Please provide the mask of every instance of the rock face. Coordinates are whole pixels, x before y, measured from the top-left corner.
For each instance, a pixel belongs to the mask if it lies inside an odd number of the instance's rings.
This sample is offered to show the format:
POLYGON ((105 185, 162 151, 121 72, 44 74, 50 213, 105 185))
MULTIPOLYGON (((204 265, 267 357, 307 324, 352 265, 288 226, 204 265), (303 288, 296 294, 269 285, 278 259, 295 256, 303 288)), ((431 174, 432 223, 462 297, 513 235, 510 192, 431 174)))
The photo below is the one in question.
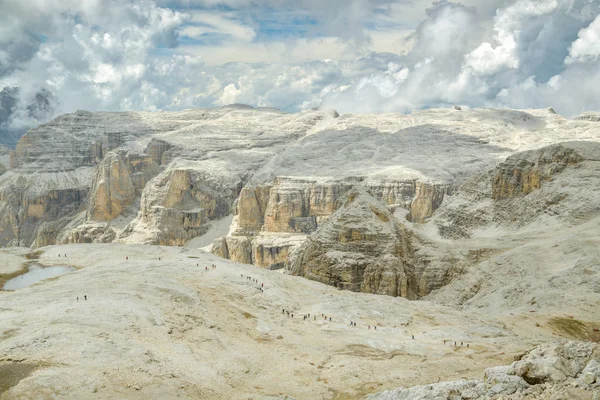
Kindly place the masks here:
POLYGON ((592 343, 563 341, 539 346, 523 355, 521 359, 508 366, 487 369, 483 380, 466 380, 447 382, 409 388, 401 388, 368 396, 368 400, 431 400, 443 398, 452 398, 489 400, 510 398, 516 400, 536 398, 541 399, 592 399, 592 394, 600 392, 600 384, 595 383, 600 379, 598 364, 600 360, 600 346, 592 343))
MULTIPOLYGON (((57 243, 105 242, 142 243, 183 246, 197 239, 214 245, 212 251, 224 257, 270 269, 280 269, 287 264, 301 275, 352 290, 419 298, 461 276, 469 268, 494 258, 504 250, 492 242, 456 245, 445 241, 472 238, 479 230, 546 224, 580 224, 597 215, 597 164, 594 147, 572 144, 551 147, 554 143, 574 138, 600 142, 600 126, 591 117, 569 121, 548 110, 430 110, 407 115, 391 114, 338 117, 334 112, 312 111, 294 114, 238 106, 170 113, 92 113, 81 111, 60 117, 25 134, 11 154, 0 153, 0 163, 7 168, 0 176, 0 245, 42 246, 57 243), (211 226, 226 217, 234 220, 226 237, 219 238, 211 226), (350 189, 362 186, 359 205, 342 207, 350 189), (343 263, 327 248, 335 248, 349 260, 343 263), (383 221, 365 204, 369 204, 390 221, 383 221), (347 224, 354 224, 352 235, 345 232, 347 224), (364 222, 351 222, 363 212, 364 222)), ((454 298, 472 295, 471 289, 454 298)))
POLYGON ((211 110, 191 110, 175 113, 91 113, 82 111, 62 116, 27 133, 18 143, 9 159, 0 155, 0 163, 9 169, 0 176, 0 245, 48 245, 60 241, 105 241, 114 236, 114 240, 181 245, 196 236, 205 232, 211 219, 230 214, 235 200, 248 177, 289 142, 305 135, 310 128, 333 114, 319 111, 296 114, 286 114, 273 110, 260 110, 225 107, 211 110), (137 202, 141 203, 140 216, 136 217, 137 202), (78 214, 87 209, 86 217, 82 219, 78 214))
POLYGON ((537 221, 549 224, 556 220, 561 220, 569 224, 582 222, 600 213, 597 201, 600 197, 598 171, 600 171, 600 144, 593 142, 565 142, 537 150, 518 153, 509 157, 495 169, 475 176, 461 186, 458 194, 446 202, 436 217, 436 222, 442 235, 455 238, 470 237, 473 230, 481 227, 498 226, 523 226, 537 221))
POLYGON ((427 279, 426 269, 430 261, 427 257, 418 253, 424 242, 419 236, 403 225, 385 205, 372 197, 364 188, 355 187, 337 201, 335 213, 292 254, 285 268, 289 273, 302 276, 348 290, 405 297, 411 299, 419 298, 445 283, 448 271, 433 282, 427 279))
POLYGON ((127 206, 132 203, 135 198, 135 189, 133 183, 126 166, 121 157, 115 153, 109 153, 98 167, 90 195, 90 202, 88 210, 88 218, 92 220, 101 221, 107 221, 115 218, 122 213, 127 206))

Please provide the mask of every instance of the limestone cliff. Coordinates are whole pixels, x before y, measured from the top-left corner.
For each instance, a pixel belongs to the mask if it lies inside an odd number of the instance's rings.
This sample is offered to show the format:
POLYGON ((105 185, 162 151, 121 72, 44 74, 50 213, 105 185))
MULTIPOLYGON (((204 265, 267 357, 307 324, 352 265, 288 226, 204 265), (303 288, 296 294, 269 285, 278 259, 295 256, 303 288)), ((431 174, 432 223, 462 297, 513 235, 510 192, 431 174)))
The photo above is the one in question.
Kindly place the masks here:
POLYGON ((96 170, 96 174, 90 195, 90 200, 88 208, 88 218, 92 220, 101 221, 107 221, 116 218, 135 198, 135 189, 127 168, 121 157, 115 153, 109 153, 103 160, 96 170))
POLYGON ((104 241, 121 236, 126 240, 181 245, 190 239, 205 232, 210 220, 230 213, 244 181, 286 144, 303 136, 316 124, 332 116, 329 112, 312 111, 296 114, 288 114, 273 110, 238 109, 233 106, 207 110, 189 110, 173 113, 94 113, 83 111, 61 116, 26 133, 9 156, 0 153, 0 163, 9 169, 0 176, 0 244, 45 245, 57 242, 104 241), (138 227, 137 235, 131 235, 132 229, 124 230, 129 223, 138 227), (166 178, 150 183, 161 171, 167 173, 166 178), (138 220, 136 207, 142 197, 144 201, 138 220), (84 219, 79 216, 84 209, 88 211, 84 219), (151 198, 154 190, 160 198, 151 198), (168 190, 155 186, 165 184, 168 190))
MULTIPOLYGON (((238 217, 238 222, 231 236, 236 237, 245 237, 252 242, 252 248, 258 251, 252 258, 253 264, 274 268, 284 263, 288 255, 301 243, 300 239, 313 232, 333 214, 336 202, 356 184, 363 185, 372 196, 386 204, 407 209, 406 220, 422 223, 440 206, 444 197, 452 192, 452 184, 431 184, 412 180, 406 181, 367 179, 359 177, 336 180, 317 180, 280 177, 265 185, 247 186, 243 188, 237 201, 235 212, 238 217), (294 240, 286 240, 291 236, 294 240), (263 257, 264 253, 270 256, 263 257)), ((230 244, 246 243, 238 238, 230 244)), ((233 258, 234 261, 242 262, 241 259, 233 258)))
POLYGON ((286 265, 286 269, 289 273, 302 276, 347 290, 390 295, 416 299, 445 284, 449 278, 450 271, 437 271, 436 279, 428 280, 427 269, 431 260, 425 255, 418 252, 426 242, 407 227, 381 202, 373 198, 364 188, 355 187, 335 203, 337 209, 329 219, 316 230, 291 256, 286 265))
POLYGON ((495 169, 475 176, 461 186, 456 195, 451 197, 444 204, 435 218, 435 222, 443 236, 455 238, 471 236, 473 230, 485 227, 520 227, 534 223, 549 225, 555 224, 568 225, 582 222, 598 214, 600 208, 598 201, 600 197, 600 144, 593 142, 566 142, 535 150, 523 152, 509 157, 495 169))

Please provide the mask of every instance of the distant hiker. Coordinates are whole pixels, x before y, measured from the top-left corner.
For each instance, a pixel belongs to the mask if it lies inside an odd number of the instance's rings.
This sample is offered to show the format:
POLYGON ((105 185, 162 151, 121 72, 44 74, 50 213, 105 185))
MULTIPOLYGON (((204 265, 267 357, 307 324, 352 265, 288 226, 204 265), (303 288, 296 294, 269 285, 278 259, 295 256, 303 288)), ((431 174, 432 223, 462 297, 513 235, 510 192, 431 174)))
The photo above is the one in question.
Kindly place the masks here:
POLYGON ((412 339, 414 340, 414 335, 412 335, 412 339))
POLYGON ((158 260, 161 261, 161 257, 159 257, 158 260))
POLYGON ((84 300, 87 300, 87 295, 84 295, 84 300))
POLYGON ((351 320, 350 322, 350 326, 353 326, 353 322, 351 320))
POLYGON ((285 313, 285 309, 282 309, 282 313, 285 313))
POLYGON ((60 258, 61 256, 59 253, 58 257, 60 258))
POLYGON ((461 348, 463 346, 463 342, 461 342, 461 348))
POLYGON ((128 256, 126 256, 126 260, 128 260, 128 256))
POLYGON ((294 314, 291 314, 291 318, 294 318, 294 314))
POLYGON ((446 340, 443 340, 443 344, 445 345, 446 344, 446 340))
POLYGON ((454 345, 455 347, 457 344, 455 340, 454 345))
POLYGON ((332 320, 332 318, 330 316, 329 319, 330 323, 332 320))
POLYGON ((264 283, 261 283, 261 287, 264 287, 264 283))
POLYGON ((377 326, 374 326, 374 330, 377 330, 377 326))
POLYGON ((79 299, 79 297, 77 297, 77 302, 79 299))
POLYGON ((469 348, 469 344, 467 344, 467 348, 469 348))

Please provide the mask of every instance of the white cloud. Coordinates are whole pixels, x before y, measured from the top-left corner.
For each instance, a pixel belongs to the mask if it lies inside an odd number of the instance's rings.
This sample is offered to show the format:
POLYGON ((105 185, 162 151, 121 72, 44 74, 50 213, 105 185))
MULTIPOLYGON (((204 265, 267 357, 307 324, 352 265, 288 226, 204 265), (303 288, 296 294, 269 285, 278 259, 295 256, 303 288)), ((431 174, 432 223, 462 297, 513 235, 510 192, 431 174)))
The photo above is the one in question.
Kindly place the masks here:
POLYGON ((570 52, 568 57, 566 60, 567 63, 592 61, 596 61, 600 55, 600 16, 598 16, 589 26, 581 30, 578 35, 578 39, 570 45, 570 52))

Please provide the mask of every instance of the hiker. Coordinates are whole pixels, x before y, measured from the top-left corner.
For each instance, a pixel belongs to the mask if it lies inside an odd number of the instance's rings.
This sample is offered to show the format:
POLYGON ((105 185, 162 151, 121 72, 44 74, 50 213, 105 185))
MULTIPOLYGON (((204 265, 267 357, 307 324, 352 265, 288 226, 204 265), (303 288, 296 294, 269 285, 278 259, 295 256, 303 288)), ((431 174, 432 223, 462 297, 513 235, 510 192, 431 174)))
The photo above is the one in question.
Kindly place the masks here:
POLYGON ((84 295, 84 300, 87 300, 87 295, 84 295))
POLYGON ((467 348, 469 348, 469 344, 467 344, 467 348))
POLYGON ((310 318, 310 313, 308 313, 308 317, 310 318))
POLYGON ((77 297, 77 302, 79 299, 79 297, 77 297))
POLYGON ((161 257, 159 257, 158 260, 161 261, 161 257))
POLYGON ((350 322, 350 326, 353 326, 353 322, 351 320, 350 322))
POLYGON ((374 326, 374 330, 377 330, 377 326, 374 326))
POLYGON ((261 287, 264 287, 264 283, 261 283, 261 287))
POLYGON ((128 260, 128 256, 126 256, 126 260, 128 260))
POLYGON ((461 340, 461 348, 463 346, 463 342, 461 340))
POLYGON ((61 257, 60 252, 58 256, 60 258, 61 257))
POLYGON ((455 340, 454 345, 455 347, 457 344, 455 340))
POLYGON ((291 314, 291 318, 294 318, 294 314, 291 314))
POLYGON ((412 339, 414 340, 414 335, 412 335, 412 339))
POLYGON ((332 320, 332 318, 330 316, 329 319, 330 323, 332 320))
POLYGON ((282 309, 282 313, 285 313, 285 309, 282 309))

